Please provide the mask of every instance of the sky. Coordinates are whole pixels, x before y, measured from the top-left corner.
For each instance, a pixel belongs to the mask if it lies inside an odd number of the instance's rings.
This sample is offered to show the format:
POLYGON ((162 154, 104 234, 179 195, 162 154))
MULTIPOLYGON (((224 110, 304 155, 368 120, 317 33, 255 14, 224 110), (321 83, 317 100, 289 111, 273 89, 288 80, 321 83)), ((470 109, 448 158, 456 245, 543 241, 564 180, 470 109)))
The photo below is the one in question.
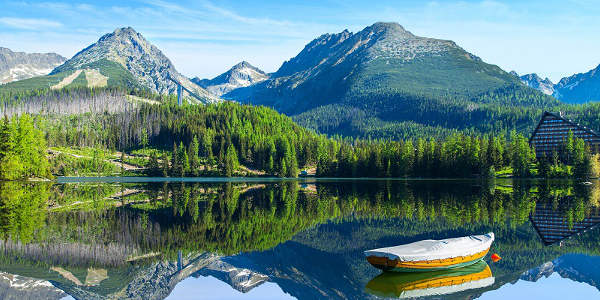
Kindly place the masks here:
POLYGON ((337 33, 346 29, 356 32, 378 21, 396 22, 416 35, 450 40, 489 63, 495 64, 507 71, 514 70, 521 74, 536 73, 555 82, 566 76, 587 71, 600 64, 600 0, 526 1, 400 1, 355 0, 249 1, 215 0, 177 1, 155 0, 53 1, 0 0, 0 47, 7 47, 14 51, 37 52, 55 52, 69 58, 82 49, 97 41, 99 37, 119 27, 132 26, 171 59, 178 71, 189 77, 211 78, 225 71, 240 61, 245 60, 267 72, 276 71, 282 63, 298 54, 308 42, 325 33, 337 33))

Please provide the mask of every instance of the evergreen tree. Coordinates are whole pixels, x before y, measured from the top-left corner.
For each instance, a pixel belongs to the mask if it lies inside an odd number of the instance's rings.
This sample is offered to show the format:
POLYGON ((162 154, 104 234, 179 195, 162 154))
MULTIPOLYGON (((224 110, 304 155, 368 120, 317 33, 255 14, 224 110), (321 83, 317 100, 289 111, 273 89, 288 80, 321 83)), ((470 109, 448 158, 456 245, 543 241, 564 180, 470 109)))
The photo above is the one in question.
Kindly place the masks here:
POLYGON ((232 177, 235 171, 238 167, 239 166, 239 162, 237 154, 237 152, 232 144, 230 144, 227 149, 224 161, 223 167, 223 171, 224 175, 228 177, 232 177))
POLYGON ((159 176, 159 175, 161 172, 157 154, 153 151, 150 155, 150 158, 148 164, 148 173, 152 176, 159 176))
POLYGON ((198 176, 200 172, 200 162, 198 154, 199 154, 199 142, 197 136, 194 136, 188 152, 189 156, 190 173, 194 176, 198 176))
POLYGON ((184 147, 183 142, 180 142, 180 146, 176 148, 176 158, 177 166, 175 170, 177 176, 184 177, 189 171, 190 166, 186 148, 184 147))
POLYGON ((170 172, 168 171, 170 170, 169 165, 169 158, 166 152, 164 153, 163 154, 161 160, 161 172, 163 177, 167 177, 168 176, 170 172))

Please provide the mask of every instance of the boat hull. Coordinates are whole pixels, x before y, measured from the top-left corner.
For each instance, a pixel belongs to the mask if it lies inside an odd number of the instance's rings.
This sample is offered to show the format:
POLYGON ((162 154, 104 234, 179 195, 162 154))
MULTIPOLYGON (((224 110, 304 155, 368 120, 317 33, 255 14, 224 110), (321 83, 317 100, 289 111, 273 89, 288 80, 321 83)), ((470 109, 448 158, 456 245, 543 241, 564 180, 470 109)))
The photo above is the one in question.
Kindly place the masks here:
POLYGON ((444 259, 416 261, 409 261, 391 260, 387 257, 369 256, 367 258, 368 262, 375 267, 384 271, 401 272, 418 272, 437 271, 465 267, 476 263, 482 260, 489 251, 489 248, 485 250, 468 256, 462 256, 444 259))

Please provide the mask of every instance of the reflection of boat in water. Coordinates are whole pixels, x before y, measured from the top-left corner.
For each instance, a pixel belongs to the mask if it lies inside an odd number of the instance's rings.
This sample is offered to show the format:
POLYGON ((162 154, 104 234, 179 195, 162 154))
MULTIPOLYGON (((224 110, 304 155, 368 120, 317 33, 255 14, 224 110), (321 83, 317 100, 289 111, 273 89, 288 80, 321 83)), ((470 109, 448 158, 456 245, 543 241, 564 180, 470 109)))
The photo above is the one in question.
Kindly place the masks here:
POLYGON ((478 235, 440 240, 425 240, 398 246, 369 250, 364 252, 367 259, 373 266, 386 271, 407 272, 417 272, 443 270, 468 266, 481 260, 487 254, 494 239, 494 233, 490 233, 483 235, 478 235))
POLYGON ((388 297, 411 298, 451 294, 468 290, 486 287, 492 285, 495 280, 489 267, 485 261, 480 261, 476 263, 462 268, 430 272, 409 273, 385 272, 372 279, 366 286, 366 291, 377 296, 388 297))

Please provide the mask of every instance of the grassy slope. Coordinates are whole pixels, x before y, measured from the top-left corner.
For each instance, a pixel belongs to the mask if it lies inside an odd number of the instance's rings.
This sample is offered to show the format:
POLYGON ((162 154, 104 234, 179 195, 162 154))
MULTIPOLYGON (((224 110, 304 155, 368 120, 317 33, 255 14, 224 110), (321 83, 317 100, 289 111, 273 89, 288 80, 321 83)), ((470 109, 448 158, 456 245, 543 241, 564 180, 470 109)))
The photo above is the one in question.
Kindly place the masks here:
MULTIPOLYGON (((137 81, 130 72, 121 65, 115 62, 110 61, 106 59, 102 59, 83 66, 81 69, 98 69, 101 74, 108 77, 107 87, 120 87, 128 89, 144 89, 137 81)), ((76 70, 61 70, 60 72, 9 83, 5 85, 0 86, 0 92, 7 91, 17 92, 18 91, 27 91, 50 88, 52 86, 57 84, 66 77, 72 74, 76 70)), ((64 88, 82 87, 86 87, 88 83, 84 71, 72 82, 64 88)))
POLYGON ((5 84, 0 86, 0 91, 27 91, 31 90, 48 88, 59 83, 66 77, 72 74, 75 71, 65 71, 57 74, 35 77, 5 84))

